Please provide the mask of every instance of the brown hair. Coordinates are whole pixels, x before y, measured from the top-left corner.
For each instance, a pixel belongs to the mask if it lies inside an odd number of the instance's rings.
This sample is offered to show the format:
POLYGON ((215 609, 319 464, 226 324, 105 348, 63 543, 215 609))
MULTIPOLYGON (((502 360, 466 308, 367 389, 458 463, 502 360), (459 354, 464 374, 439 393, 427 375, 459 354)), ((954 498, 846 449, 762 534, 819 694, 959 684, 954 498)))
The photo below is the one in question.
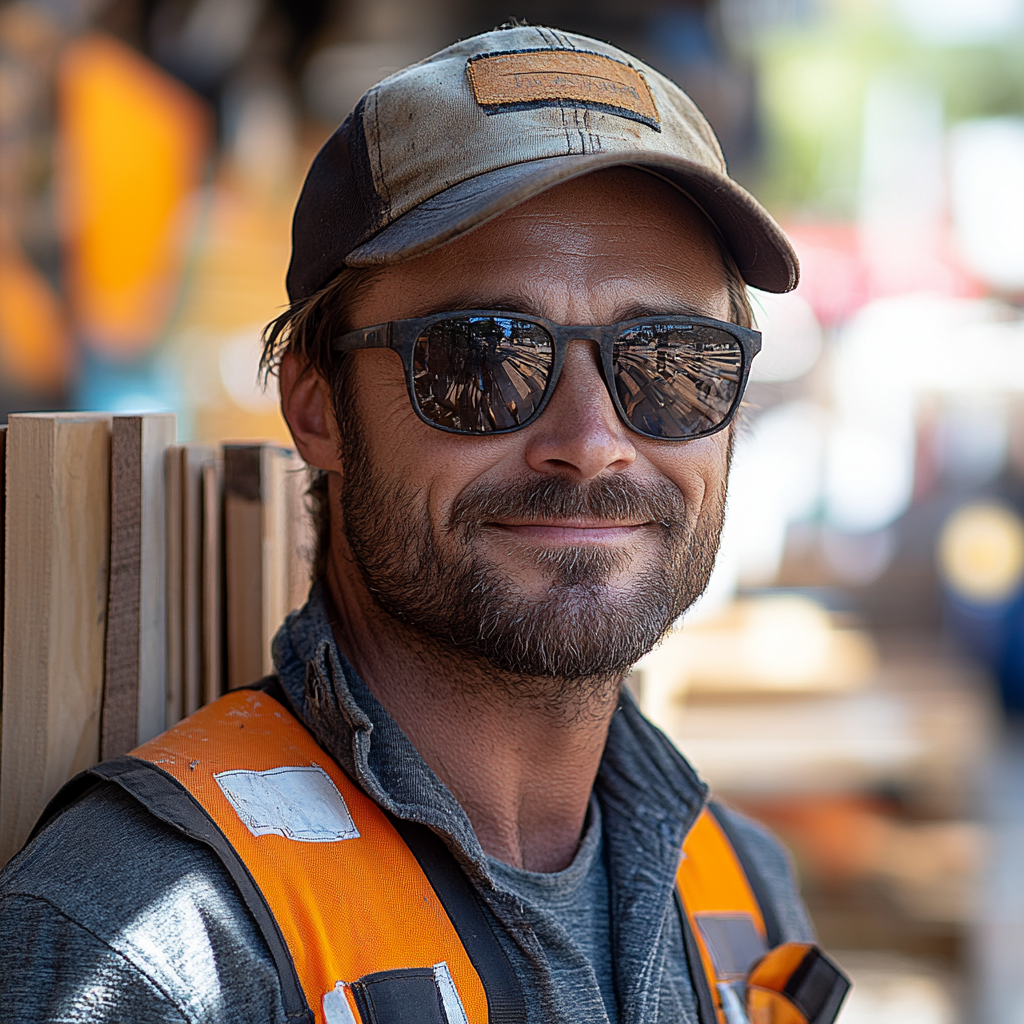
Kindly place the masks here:
MULTIPOLYGON (((347 355, 334 353, 331 348, 331 339, 354 328, 351 318, 352 308, 380 273, 377 269, 346 268, 329 284, 308 298, 295 301, 263 329, 260 369, 265 383, 278 372, 281 360, 288 353, 294 353, 305 365, 304 373, 315 372, 326 381, 330 389, 335 417, 343 433, 346 412, 345 399, 351 388, 351 362, 347 355)), ((325 574, 330 537, 330 513, 327 489, 327 473, 315 471, 307 493, 309 511, 313 519, 316 541, 312 578, 319 579, 325 574)))

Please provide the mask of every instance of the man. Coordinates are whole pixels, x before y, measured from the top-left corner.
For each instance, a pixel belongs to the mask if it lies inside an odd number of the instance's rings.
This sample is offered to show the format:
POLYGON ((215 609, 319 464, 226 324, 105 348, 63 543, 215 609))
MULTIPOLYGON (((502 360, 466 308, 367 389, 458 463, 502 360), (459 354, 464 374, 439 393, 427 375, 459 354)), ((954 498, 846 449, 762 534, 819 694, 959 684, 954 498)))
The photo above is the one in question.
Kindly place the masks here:
POLYGON ((265 364, 279 370, 282 408, 302 457, 322 472, 314 490, 320 533, 316 580, 306 607, 289 617, 273 644, 278 678, 226 697, 165 736, 74 784, 45 828, 5 872, 0 899, 0 1021, 375 1021, 684 1022, 745 1021, 743 978, 768 947, 783 944, 787 991, 805 1020, 832 1021, 846 986, 818 953, 784 855, 765 832, 729 811, 705 812, 706 787, 622 690, 623 676, 701 593, 711 572, 723 513, 733 420, 756 347, 743 281, 782 291, 796 284, 796 257, 772 219, 728 177, 712 131, 678 87, 612 46, 548 29, 517 26, 462 42, 374 87, 314 161, 296 211, 289 308, 269 329, 265 364))

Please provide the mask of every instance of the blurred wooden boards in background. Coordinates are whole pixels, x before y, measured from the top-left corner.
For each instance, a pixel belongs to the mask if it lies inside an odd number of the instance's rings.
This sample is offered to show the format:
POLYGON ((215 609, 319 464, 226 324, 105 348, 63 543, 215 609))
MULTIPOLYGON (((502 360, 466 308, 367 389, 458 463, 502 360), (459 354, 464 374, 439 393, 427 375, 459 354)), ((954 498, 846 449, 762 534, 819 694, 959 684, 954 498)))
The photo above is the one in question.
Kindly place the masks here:
POLYGON ((228 652, 235 651, 235 685, 246 685, 271 670, 270 640, 288 612, 304 603, 310 582, 311 532, 304 506, 309 471, 293 451, 264 443, 227 447, 257 468, 243 500, 225 514, 223 450, 218 446, 176 445, 174 415, 114 416, 82 413, 12 415, 7 433, 0 432, 0 477, 7 466, 5 528, 0 535, 5 550, 2 708, 3 738, 0 750, 0 865, 17 852, 51 796, 74 774, 103 758, 126 752, 224 692, 228 652), (236 616, 229 622, 226 577, 230 551, 236 616))
POLYGON ((308 587, 308 567, 312 536, 309 518, 302 507, 308 482, 304 464, 293 451, 269 445, 225 445, 224 450, 225 586, 227 618, 227 689, 244 686, 273 670, 270 644, 274 633, 288 611, 300 604, 308 587))
POLYGON ((934 1024, 951 1024, 956 1018, 958 972, 976 931, 991 867, 990 835, 979 813, 980 781, 999 734, 998 710, 991 681, 938 635, 900 630, 867 634, 847 615, 805 607, 810 597, 785 591, 751 594, 719 613, 686 625, 639 665, 633 680, 643 705, 723 800, 771 828, 794 854, 802 892, 822 942, 844 967, 860 964, 871 950, 886 950, 884 971, 871 960, 861 990, 843 1013, 852 1021, 910 1019, 896 1008, 914 992, 935 1009, 934 1024), (716 663, 708 660, 713 644, 723 653, 716 663), (790 665, 787 673, 778 672, 776 662, 790 665))
MULTIPOLYGON (((6 533, 4 526, 6 515, 6 474, 7 426, 3 424, 0 428, 0 709, 2 709, 4 632, 3 626, 4 620, 4 613, 5 543, 6 533)), ((2 711, 0 711, 0 730, 2 730, 2 711)))
POLYGON ((11 416, 8 432, 4 652, 3 737, 0 752, 0 859, 7 860, 26 839, 41 810, 65 780, 99 760, 110 549, 110 415, 67 413, 11 416))
POLYGON ((165 729, 166 651, 166 534, 164 453, 175 438, 175 417, 171 414, 139 416, 118 416, 113 419, 111 442, 111 534, 110 585, 101 750, 104 759, 122 754, 165 729))

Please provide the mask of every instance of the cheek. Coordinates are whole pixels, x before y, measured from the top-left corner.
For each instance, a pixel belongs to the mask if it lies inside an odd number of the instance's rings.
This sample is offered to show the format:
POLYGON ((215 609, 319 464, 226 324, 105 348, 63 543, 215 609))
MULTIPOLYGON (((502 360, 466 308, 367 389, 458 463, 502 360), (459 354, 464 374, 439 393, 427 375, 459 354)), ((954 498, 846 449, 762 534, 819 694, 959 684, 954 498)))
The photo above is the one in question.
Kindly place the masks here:
POLYGON ((394 352, 375 350, 354 352, 355 370, 352 378, 354 393, 352 400, 365 437, 369 440, 388 435, 388 431, 405 432, 409 421, 417 419, 410 403, 401 359, 394 352))
POLYGON ((723 432, 710 437, 672 447, 660 446, 648 456, 653 466, 679 488, 685 498, 692 523, 704 512, 709 503, 723 496, 728 470, 729 432, 723 432))
POLYGON ((356 353, 357 364, 354 376, 354 406, 362 437, 372 463, 381 474, 407 488, 420 492, 439 469, 448 470, 444 460, 438 458, 439 440, 445 437, 443 433, 423 423, 416 414, 410 401, 401 362, 395 353, 371 350, 356 353))
POLYGON ((430 519, 437 529, 445 523, 451 506, 465 489, 496 468, 507 463, 515 443, 505 437, 492 439, 455 435, 433 428, 418 418, 410 402, 401 363, 392 352, 371 351, 357 353, 358 363, 355 378, 355 409, 371 462, 388 479, 409 491, 418 508, 428 507, 430 519))

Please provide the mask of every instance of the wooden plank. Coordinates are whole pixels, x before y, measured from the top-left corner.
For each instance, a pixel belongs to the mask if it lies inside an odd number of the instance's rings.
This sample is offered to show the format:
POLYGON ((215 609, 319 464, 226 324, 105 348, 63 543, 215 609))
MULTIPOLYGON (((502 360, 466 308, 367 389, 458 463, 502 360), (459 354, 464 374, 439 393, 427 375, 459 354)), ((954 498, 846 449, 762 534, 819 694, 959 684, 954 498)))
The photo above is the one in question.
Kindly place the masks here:
POLYGON ((202 704, 202 609, 203 529, 202 486, 203 466, 213 460, 215 453, 212 446, 189 444, 182 447, 181 477, 182 575, 181 599, 182 647, 182 714, 186 717, 196 711, 202 704))
POLYGON ((261 464, 263 515, 264 582, 262 589, 261 650, 262 659, 261 675, 273 673, 271 642, 274 634, 290 610, 290 561, 291 547, 289 473, 291 466, 291 453, 287 450, 267 445, 261 451, 261 464))
POLYGON ((183 650, 182 595, 184 577, 182 543, 182 457, 183 446, 172 446, 167 450, 165 460, 166 533, 166 686, 165 727, 170 728, 183 718, 183 673, 182 654, 183 650))
POLYGON ((223 465, 219 458, 205 463, 202 469, 202 503, 203 525, 202 570, 202 699, 205 704, 213 701, 223 693, 225 673, 224 656, 224 620, 223 465))
POLYGON ((232 689, 251 684, 263 674, 262 633, 264 572, 262 488, 261 483, 261 445, 227 445, 224 449, 225 574, 227 614, 227 688, 232 689))
POLYGON ((293 450, 270 444, 225 446, 225 537, 227 606, 228 689, 247 685, 273 671, 271 641, 289 612, 304 603, 309 589, 313 531, 304 503, 309 469, 293 450))
POLYGON ((101 735, 101 756, 105 759, 123 754, 137 745, 141 577, 142 527, 142 417, 115 417, 111 437, 111 546, 104 690, 101 735))
POLYGON ((110 547, 110 416, 103 414, 13 414, 9 420, 7 462, 8 477, 7 544, 3 713, 3 738, 0 753, 0 864, 19 850, 47 802, 69 778, 99 758, 110 547))
MULTIPOLYGON (((0 709, 2 707, 4 627, 5 574, 6 500, 6 458, 7 424, 0 426, 0 709)), ((2 732, 2 718, 0 718, 0 732, 2 732)))
POLYGON ((111 559, 101 751, 103 759, 119 756, 163 731, 166 708, 166 522, 164 468, 165 452, 174 439, 175 419, 173 413, 141 416, 118 416, 113 419, 111 442, 111 559))
POLYGON ((172 414, 153 414, 143 416, 142 460, 143 499, 142 504, 142 564, 140 598, 140 629, 138 742, 142 743, 160 734, 166 728, 167 682, 166 548, 167 544, 165 460, 167 451, 174 443, 176 436, 176 417, 172 414))

